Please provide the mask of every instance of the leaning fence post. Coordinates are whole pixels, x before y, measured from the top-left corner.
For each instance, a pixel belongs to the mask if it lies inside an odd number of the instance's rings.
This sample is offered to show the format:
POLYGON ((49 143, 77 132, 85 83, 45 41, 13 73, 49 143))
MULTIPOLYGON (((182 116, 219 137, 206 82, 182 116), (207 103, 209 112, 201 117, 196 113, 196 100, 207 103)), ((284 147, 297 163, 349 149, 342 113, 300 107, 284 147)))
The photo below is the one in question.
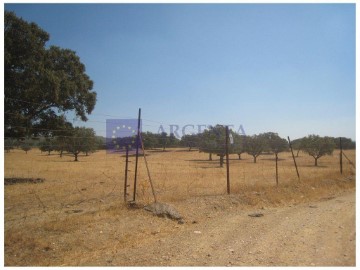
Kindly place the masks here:
POLYGON ((151 187, 152 192, 154 199, 155 202, 157 202, 156 194, 154 188, 152 180, 150 173, 149 167, 147 162, 145 150, 141 134, 140 133, 140 138, 141 146, 143 153, 143 155, 147 171, 151 187))
POLYGON ((297 166, 295 158, 292 147, 291 141, 289 137, 288 135, 288 138, 289 144, 291 151, 292 155, 296 170, 298 178, 299 182, 300 181, 300 177, 297 166))
POLYGON ((348 161, 352 166, 355 170, 356 167, 352 161, 348 158, 344 152, 342 153, 343 155, 348 161))

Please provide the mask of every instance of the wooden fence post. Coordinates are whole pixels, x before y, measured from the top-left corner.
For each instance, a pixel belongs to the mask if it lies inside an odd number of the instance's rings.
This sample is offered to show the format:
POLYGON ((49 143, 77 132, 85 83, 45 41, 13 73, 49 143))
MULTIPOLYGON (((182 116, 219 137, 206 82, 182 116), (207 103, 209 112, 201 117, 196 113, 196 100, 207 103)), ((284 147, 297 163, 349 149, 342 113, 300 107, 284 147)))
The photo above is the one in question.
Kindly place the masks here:
POLYGON ((227 194, 230 194, 230 184, 229 167, 229 148, 228 150, 229 144, 229 129, 227 125, 226 128, 226 137, 225 141, 226 149, 226 159, 227 175, 227 194))
POLYGON ((139 108, 138 117, 138 128, 137 132, 136 147, 136 152, 135 175, 134 181, 133 196, 133 200, 135 203, 136 195, 137 177, 138 159, 138 155, 140 139, 140 126, 141 112, 141 108, 139 108))
POLYGON ((340 173, 343 174, 343 158, 342 160, 343 156, 342 141, 341 136, 340 138, 340 173))
POLYGON ((278 153, 274 154, 276 155, 276 184, 278 187, 279 182, 278 181, 278 153))
POLYGON ((126 148, 126 153, 125 168, 125 176, 124 191, 124 200, 126 203, 127 199, 127 180, 128 176, 127 178, 128 172, 128 156, 129 150, 127 145, 126 148))

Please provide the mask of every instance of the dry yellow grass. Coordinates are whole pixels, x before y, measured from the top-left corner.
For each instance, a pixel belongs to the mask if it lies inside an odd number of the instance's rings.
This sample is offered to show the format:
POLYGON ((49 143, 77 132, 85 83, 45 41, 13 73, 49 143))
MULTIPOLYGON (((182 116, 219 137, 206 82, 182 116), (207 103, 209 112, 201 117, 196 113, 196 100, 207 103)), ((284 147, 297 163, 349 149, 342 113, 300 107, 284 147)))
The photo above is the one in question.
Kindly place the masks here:
MULTIPOLYGON (((35 206, 41 210, 57 209, 81 202, 94 200, 111 201, 123 201, 124 175, 124 166, 125 160, 123 156, 112 154, 108 154, 104 151, 100 151, 89 156, 81 156, 79 162, 73 162, 73 157, 69 156, 60 157, 55 154, 48 156, 35 149, 26 154, 22 151, 18 150, 5 154, 5 177, 26 178, 44 178, 45 182, 41 184, 20 184, 7 186, 5 191, 5 207, 12 207, 13 204, 29 208, 35 206)), ((208 161, 208 155, 197 151, 190 151, 175 149, 167 151, 148 151, 148 163, 156 192, 160 201, 175 201, 194 196, 211 195, 226 194, 226 167, 220 168, 218 158, 214 156, 213 161, 208 161)), ((242 154, 242 160, 238 160, 236 155, 230 156, 230 169, 231 191, 237 193, 244 189, 251 187, 258 189, 275 186, 275 163, 272 155, 264 155, 259 157, 255 165, 250 155, 242 154)), ((325 179, 336 179, 341 177, 339 170, 339 154, 337 150, 333 155, 322 157, 319 161, 319 166, 315 168, 313 158, 301 152, 297 160, 302 183, 325 179)), ((287 152, 279 155, 279 180, 280 186, 298 182, 291 154, 287 152)), ((143 157, 139 160, 137 199, 146 203, 153 200, 143 157)), ((129 170, 129 200, 132 199, 135 157, 130 157, 129 170)), ((351 173, 351 165, 344 159, 344 175, 351 173)), ((346 154, 355 164, 355 151, 347 150, 346 154)))
MULTIPOLYGON (((79 156, 79 162, 73 162, 73 157, 53 154, 49 156, 34 148, 27 154, 19 149, 5 154, 5 178, 44 178, 45 182, 37 184, 17 184, 5 186, 5 265, 54 265, 69 264, 76 256, 90 250, 96 253, 110 245, 108 239, 100 242, 101 238, 97 237, 90 241, 89 233, 109 230, 115 226, 114 238, 118 248, 125 248, 131 238, 132 243, 146 241, 141 237, 149 230, 141 227, 147 218, 143 214, 128 211, 123 202, 124 174, 125 157, 100 151, 88 156, 79 156), (132 226, 142 228, 136 233, 130 234, 126 229, 126 220, 131 221, 132 226), (48 251, 58 250, 56 254, 49 257, 48 251)), ((280 205, 286 203, 297 203, 328 196, 355 186, 355 181, 344 180, 345 176, 353 175, 354 171, 348 162, 344 159, 344 175, 339 174, 339 152, 335 151, 334 155, 322 157, 319 161, 319 166, 315 168, 313 158, 303 153, 297 158, 301 180, 298 181, 291 154, 287 152, 280 155, 279 170, 279 188, 275 184, 275 163, 272 155, 261 155, 255 165, 250 155, 242 154, 242 160, 238 160, 236 155, 230 156, 230 173, 232 194, 237 194, 244 205, 250 206, 280 205)), ((172 203, 181 209, 187 208, 181 203, 185 198, 222 195, 226 194, 226 167, 220 168, 218 158, 214 157, 214 161, 208 161, 208 155, 197 151, 189 151, 178 149, 170 149, 166 152, 158 151, 147 151, 148 162, 156 193, 159 201, 172 203)), ((143 157, 140 157, 137 196, 138 202, 145 204, 153 200, 143 157)), ((132 196, 135 157, 131 157, 129 168, 129 201, 132 196)), ((355 150, 346 150, 346 154, 355 164, 355 150)), ((162 227, 166 231, 166 224, 153 224, 162 227)))

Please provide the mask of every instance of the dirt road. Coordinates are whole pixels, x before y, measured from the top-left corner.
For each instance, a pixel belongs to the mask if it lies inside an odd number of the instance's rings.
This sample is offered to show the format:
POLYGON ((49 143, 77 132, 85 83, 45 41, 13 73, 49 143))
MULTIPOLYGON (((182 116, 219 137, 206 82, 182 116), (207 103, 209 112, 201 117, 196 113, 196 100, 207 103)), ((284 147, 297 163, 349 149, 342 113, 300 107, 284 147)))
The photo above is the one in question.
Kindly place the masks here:
POLYGON ((183 225, 174 224, 174 232, 168 233, 154 232, 151 241, 145 241, 143 245, 124 250, 117 251, 109 261, 109 265, 158 266, 355 266, 355 242, 355 191, 336 197, 323 198, 320 202, 285 207, 254 210, 242 210, 235 207, 229 210, 210 213, 205 219, 198 221, 187 220, 187 224, 183 225), (262 213, 263 217, 249 217, 253 212, 262 213))

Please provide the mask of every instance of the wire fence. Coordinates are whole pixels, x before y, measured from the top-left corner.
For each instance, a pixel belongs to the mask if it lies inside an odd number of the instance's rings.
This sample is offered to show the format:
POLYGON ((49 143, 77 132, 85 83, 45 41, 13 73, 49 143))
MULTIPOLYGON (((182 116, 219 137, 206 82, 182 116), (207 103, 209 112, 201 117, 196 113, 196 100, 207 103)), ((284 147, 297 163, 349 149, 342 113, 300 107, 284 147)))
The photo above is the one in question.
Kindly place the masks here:
MULTIPOLYGON (((80 162, 73 162, 73 156, 66 154, 61 157, 56 152, 49 154, 43 153, 38 149, 33 149, 27 153, 18 149, 5 154, 5 221, 8 228, 27 222, 54 221, 67 218, 71 215, 87 212, 97 212, 115 205, 124 205, 124 191, 125 157, 122 153, 109 154, 104 150, 98 151, 87 156, 83 155, 79 157, 80 162)), ((226 195, 226 167, 220 167, 219 157, 215 155, 209 161, 209 154, 200 152, 196 149, 190 151, 186 148, 175 148, 166 150, 158 149, 146 151, 148 164, 157 197, 159 201, 169 202, 199 196, 226 195)), ((270 187, 276 188, 275 175, 275 160, 273 155, 261 155, 254 164, 252 156, 243 153, 240 160, 237 155, 230 155, 230 166, 231 194, 237 194, 245 188, 253 187, 258 191, 270 187)), ((297 159, 301 181, 321 181, 325 179, 340 179, 354 174, 355 150, 345 150, 347 159, 343 167, 343 176, 339 170, 339 152, 335 151, 332 156, 325 156, 319 159, 319 165, 315 167, 313 158, 301 152, 297 159)), ((296 185, 300 183, 295 171, 290 151, 279 154, 279 179, 280 185, 296 185)), ((136 201, 147 204, 153 201, 149 180, 144 161, 140 155, 138 166, 138 178, 136 196, 136 201)), ((132 201, 134 186, 134 178, 135 156, 131 155, 129 159, 128 182, 129 183, 127 201, 132 201)))
MULTIPOLYGON (((74 158, 72 154, 53 151, 45 153, 35 146, 31 151, 26 152, 16 147, 5 154, 4 166, 5 184, 4 200, 5 204, 5 219, 6 227, 19 226, 25 222, 55 221, 67 218, 71 215, 82 213, 97 213, 101 210, 116 205, 124 205, 124 196, 127 202, 134 198, 135 156, 130 154, 127 174, 129 187, 125 187, 128 194, 124 194, 125 172, 125 152, 110 153, 105 150, 100 150, 88 155, 83 154, 79 156, 79 162, 73 162, 74 158)), ((147 163, 153 182, 156 195, 160 201, 170 202, 197 196, 222 195, 227 193, 227 177, 226 166, 222 167, 220 163, 220 157, 215 154, 200 152, 198 148, 186 147, 180 148, 161 148, 146 150, 147 163)), ((339 179, 355 174, 355 150, 344 150, 345 158, 342 175, 339 166, 340 158, 338 149, 333 155, 320 158, 318 166, 314 166, 314 159, 302 152, 296 159, 299 168, 300 180, 298 179, 290 151, 280 153, 278 172, 280 185, 295 185, 308 181, 321 181, 325 179, 339 179)), ((275 170, 275 157, 271 154, 264 154, 258 157, 255 164, 253 157, 244 153, 240 155, 232 154, 229 161, 231 194, 236 194, 246 189, 260 191, 268 187, 276 187, 275 170)), ((153 201, 149 177, 143 157, 139 156, 138 179, 135 197, 137 201, 146 204, 153 201)), ((88 122, 105 123, 104 117, 113 117, 123 119, 132 119, 133 117, 97 113, 91 116, 102 118, 98 120, 88 120, 88 122)), ((155 128, 170 124, 150 119, 142 119, 142 127, 155 128)), ((57 138, 69 138, 69 135, 61 134, 65 130, 42 127, 34 127, 35 131, 59 132, 57 138)), ((18 137, 4 136, 4 140, 18 140, 18 137)), ((38 137, 32 136, 20 138, 36 141, 38 137)), ((19 102, 30 102, 22 99, 10 99, 19 102)), ((61 145, 54 141, 50 143, 54 147, 61 145)), ((208 151, 217 151, 218 147, 214 148, 208 147, 208 151)), ((195 145, 197 141, 188 141, 189 145, 195 145)), ((105 149, 106 142, 99 144, 105 149)), ((77 137, 82 140, 88 137, 77 137)), ((5 115, 13 113, 5 112, 5 115)))

